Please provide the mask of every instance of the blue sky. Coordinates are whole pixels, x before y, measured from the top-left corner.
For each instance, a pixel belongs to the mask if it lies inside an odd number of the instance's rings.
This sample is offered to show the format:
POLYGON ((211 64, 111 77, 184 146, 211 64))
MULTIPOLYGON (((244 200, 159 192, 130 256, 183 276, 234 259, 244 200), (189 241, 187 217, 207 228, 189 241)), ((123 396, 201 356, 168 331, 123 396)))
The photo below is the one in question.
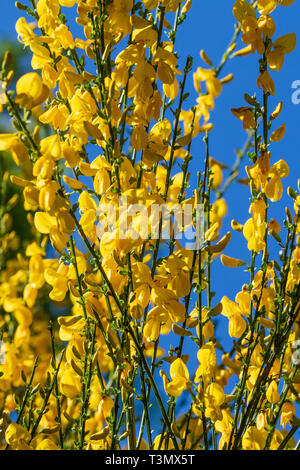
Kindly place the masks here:
MULTIPOLYGON (((260 100, 263 92, 257 91, 256 82, 258 75, 258 56, 256 55, 231 60, 226 64, 221 77, 233 72, 235 78, 233 82, 224 86, 222 95, 216 100, 215 107, 211 117, 214 127, 210 135, 210 153, 214 158, 231 167, 235 160, 234 148, 242 148, 247 137, 240 122, 232 114, 229 108, 244 106, 245 102, 243 98, 244 93, 252 94, 256 91, 260 100)), ((181 66, 183 66, 188 55, 194 56, 193 72, 199 66, 204 66, 200 59, 199 52, 203 48, 214 63, 218 64, 234 32, 234 18, 232 14, 233 0, 219 0, 208 2, 193 0, 193 5, 184 24, 180 27, 176 42, 176 49, 179 53, 181 66)), ((294 52, 286 56, 284 66, 281 72, 272 72, 272 77, 275 83, 276 91, 275 97, 270 99, 270 110, 275 108, 280 99, 285 104, 280 119, 275 120, 273 130, 284 122, 287 126, 286 136, 281 142, 272 144, 272 163, 284 157, 290 168, 290 176, 283 181, 284 189, 284 196, 280 202, 273 203, 270 212, 271 216, 277 218, 279 222, 284 219, 284 205, 291 204, 286 195, 286 189, 289 185, 296 187, 300 172, 300 105, 292 104, 292 83, 300 78, 300 33, 299 42, 294 52)), ((249 275, 241 269, 233 270, 226 268, 218 260, 212 266, 212 276, 214 283, 212 290, 216 292, 216 302, 224 295, 233 299, 244 283, 249 282, 249 275)), ((223 233, 229 230, 231 218, 243 223, 249 218, 249 189, 236 183, 227 191, 228 215, 224 221, 223 233)), ((299 29, 300 5, 297 1, 289 8, 278 7, 273 16, 277 27, 275 37, 292 32, 297 33, 299 29)), ((0 40, 7 38, 16 41, 15 24, 18 17, 26 15, 16 9, 12 0, 1 0, 2 14, 0 20, 0 40)), ((203 170, 205 151, 201 136, 192 145, 191 183, 192 188, 196 186, 196 175, 198 170, 203 170)), ((249 261, 250 255, 243 235, 233 232, 231 244, 227 248, 225 253, 249 261)), ((196 97, 192 84, 192 73, 189 78, 188 90, 191 94, 186 106, 192 106, 196 97)), ((249 164, 247 158, 241 167, 240 178, 246 177, 245 165, 249 164)), ((79 30, 73 18, 72 23, 79 37, 79 30)), ((238 48, 244 44, 239 39, 238 48)), ((221 328, 228 323, 222 322, 221 328)), ((29 71, 30 62, 27 66, 29 71)))

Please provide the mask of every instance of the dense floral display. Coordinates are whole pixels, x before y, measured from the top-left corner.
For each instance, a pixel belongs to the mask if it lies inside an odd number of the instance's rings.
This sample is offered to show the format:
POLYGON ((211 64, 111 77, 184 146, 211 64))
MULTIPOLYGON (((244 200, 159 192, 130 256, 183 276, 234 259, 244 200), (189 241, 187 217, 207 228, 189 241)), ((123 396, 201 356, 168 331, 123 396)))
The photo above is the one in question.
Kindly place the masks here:
POLYGON ((300 397, 300 363, 294 350, 299 339, 300 303, 300 188, 288 188, 289 205, 277 221, 269 217, 269 208, 283 197, 282 179, 289 176, 288 161, 273 159, 272 148, 285 137, 286 125, 275 125, 285 103, 269 110, 269 96, 276 97, 276 75, 285 65, 285 56, 296 48, 296 36, 292 31, 278 37, 272 12, 291 6, 295 0, 237 0, 233 7, 236 32, 219 65, 214 65, 204 50, 200 53, 202 64, 192 73, 193 59, 187 56, 184 68, 179 67, 176 39, 178 29, 192 10, 192 0, 32 0, 25 4, 15 2, 21 14, 15 26, 18 39, 31 53, 31 70, 13 83, 12 55, 6 52, 1 68, 1 112, 13 121, 14 130, 0 135, 1 182, 0 217, 0 337, 1 343, 0 380, 0 447, 4 450, 96 450, 123 449, 232 450, 295 449, 299 420, 295 414, 300 397), (235 77, 222 74, 229 58, 246 62, 250 53, 258 59, 257 94, 246 94, 240 107, 229 110, 240 120, 246 134, 246 144, 231 172, 209 154, 209 142, 213 137, 211 115, 216 99, 235 77), (250 201, 239 221, 232 220, 231 227, 249 250, 249 258, 243 260, 221 226, 228 209, 225 197, 229 185, 236 184, 240 167, 246 172, 250 201), (228 269, 247 270, 249 283, 238 287, 235 298, 214 295, 214 277, 210 267, 219 260, 228 269), (202 155, 197 187, 191 188, 189 181, 193 160, 193 141, 201 140, 202 155), (19 199, 29 233, 17 232, 13 213, 19 199), (75 37, 68 25, 68 12, 76 10, 82 38, 75 37), (188 110, 186 86, 192 80, 198 96, 193 106, 188 110), (178 235, 188 228, 194 231, 197 243, 187 245, 178 235), (215 318, 225 316, 226 329, 216 338, 215 318), (188 410, 182 410, 177 401, 185 395, 188 410), (195 352, 199 366, 194 370, 190 356, 195 352), (245 47, 237 49, 239 36, 245 47), (162 235, 170 227, 168 240, 162 235), (202 209, 199 229, 198 209, 202 209))

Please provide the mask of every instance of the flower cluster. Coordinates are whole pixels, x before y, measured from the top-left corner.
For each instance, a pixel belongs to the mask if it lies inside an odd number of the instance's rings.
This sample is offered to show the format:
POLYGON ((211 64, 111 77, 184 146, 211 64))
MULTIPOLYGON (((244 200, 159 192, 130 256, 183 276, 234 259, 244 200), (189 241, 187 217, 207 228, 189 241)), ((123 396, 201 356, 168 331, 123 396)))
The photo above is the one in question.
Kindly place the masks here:
POLYGON ((276 93, 271 71, 280 71, 297 42, 294 32, 277 38, 273 10, 291 6, 295 0, 236 0, 232 12, 238 23, 235 34, 217 67, 202 49, 200 56, 203 64, 194 71, 195 105, 187 109, 187 84, 194 64, 190 56, 181 68, 176 49, 176 34, 192 6, 192 0, 104 0, 38 0, 29 6, 16 2, 16 6, 31 17, 20 17, 15 26, 19 41, 32 52, 31 71, 18 78, 12 90, 13 75, 10 52, 5 55, 0 73, 5 89, 1 111, 10 115, 15 131, 0 134, 0 159, 8 151, 12 160, 3 174, 0 207, 0 282, 1 336, 4 346, 4 362, 0 366, 0 448, 22 450, 88 449, 95 450, 122 449, 289 449, 295 447, 294 436, 299 426, 295 406, 300 394, 298 365, 293 362, 293 343, 299 339, 300 257, 300 189, 288 189, 292 209, 287 208, 283 224, 269 217, 269 207, 283 196, 283 179, 290 175, 286 160, 273 161, 272 146, 285 137, 285 124, 270 132, 274 120, 280 117, 282 102, 269 114, 268 99, 276 93), (248 133, 247 144, 225 180, 227 167, 209 154, 209 143, 213 136, 212 112, 222 89, 234 80, 233 73, 220 77, 229 59, 253 53, 259 56, 258 96, 245 94, 246 106, 231 109, 248 133), (228 255, 234 251, 230 232, 223 234, 223 221, 229 211, 224 197, 229 185, 236 182, 245 159, 246 178, 238 180, 249 187, 251 202, 242 222, 232 220, 231 225, 251 252, 249 262, 228 255), (215 292, 211 266, 220 262, 228 269, 247 268, 250 283, 239 287, 234 300, 215 292), (203 155, 196 188, 190 188, 189 178, 193 160, 193 142, 200 134, 203 138, 203 155), (30 231, 27 237, 15 231, 13 213, 19 194, 30 231), (76 9, 81 38, 76 38, 68 26, 68 8, 76 9), (187 247, 177 235, 190 229, 199 243, 187 247), (152 430, 152 405, 163 421, 161 429, 152 430), (190 404, 189 411, 182 414, 177 400, 183 395, 190 404), (216 318, 227 325, 223 337, 216 336, 216 318), (271 258, 271 243, 282 251, 271 258), (238 35, 246 46, 236 52, 238 35), (232 350, 221 343, 233 337, 232 350), (198 207, 203 211, 200 238, 198 207), (199 366, 193 371, 193 353, 199 366), (278 234, 286 231, 285 242, 278 234), (8 198, 7 189, 16 193, 8 198))

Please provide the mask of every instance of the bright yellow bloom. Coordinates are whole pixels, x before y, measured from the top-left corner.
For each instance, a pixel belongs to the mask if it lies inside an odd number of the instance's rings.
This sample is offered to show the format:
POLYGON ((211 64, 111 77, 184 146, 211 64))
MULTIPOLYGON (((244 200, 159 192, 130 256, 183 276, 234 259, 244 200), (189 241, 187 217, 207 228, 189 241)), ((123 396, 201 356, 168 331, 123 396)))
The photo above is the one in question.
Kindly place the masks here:
POLYGON ((251 108, 249 107, 243 107, 239 108, 232 108, 231 110, 234 115, 243 122, 243 127, 245 130, 248 129, 253 129, 257 126, 256 125, 255 119, 251 108))
POLYGON ((275 380, 272 380, 267 390, 266 395, 267 400, 271 403, 274 404, 278 403, 280 400, 280 396, 278 392, 278 386, 275 380))

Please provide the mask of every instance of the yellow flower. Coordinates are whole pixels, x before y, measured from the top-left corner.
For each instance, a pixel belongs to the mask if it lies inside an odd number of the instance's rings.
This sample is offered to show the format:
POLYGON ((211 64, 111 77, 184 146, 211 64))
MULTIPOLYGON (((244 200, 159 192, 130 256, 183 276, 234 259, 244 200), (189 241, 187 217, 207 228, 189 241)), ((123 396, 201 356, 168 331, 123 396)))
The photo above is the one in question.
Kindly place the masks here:
POLYGON ((280 200, 282 196, 283 190, 281 179, 287 177, 289 174, 289 168, 286 162, 282 159, 272 165, 268 174, 270 178, 265 188, 265 193, 268 198, 273 202, 280 200))
POLYGON ((16 165, 21 166, 25 164, 29 160, 29 156, 28 151, 26 147, 19 139, 18 135, 14 134, 0 134, 0 151, 9 151, 16 165))
POLYGON ((176 397, 180 396, 185 388, 186 390, 186 385, 189 380, 189 373, 187 368, 185 364, 181 358, 177 358, 172 363, 170 368, 171 382, 167 383, 165 388, 167 394, 176 397))
POLYGON ((256 125, 255 119, 251 108, 249 107, 242 107, 238 108, 232 108, 231 111, 235 116, 243 122, 243 127, 245 130, 248 129, 253 129, 257 126, 256 125))
POLYGON ((208 342, 198 350, 197 357, 199 362, 199 366, 196 372, 195 383, 200 382, 202 376, 204 378, 214 377, 217 364, 217 359, 215 350, 214 346, 212 342, 208 342))
POLYGON ((59 450, 59 448, 55 443, 54 441, 48 438, 45 438, 39 442, 35 448, 35 450, 59 450))
POLYGON ((262 16, 258 18, 258 27, 263 34, 264 38, 268 37, 269 38, 270 38, 275 34, 276 28, 273 18, 267 15, 266 16, 262 15, 262 16))
POLYGON ((222 170, 226 168, 226 166, 221 163, 210 157, 209 161, 211 176, 210 175, 211 187, 214 189, 218 188, 222 183, 223 179, 223 175, 222 170))
POLYGON ((274 219, 270 219, 270 221, 268 223, 269 234, 275 233, 278 234, 281 230, 280 224, 274 219))
POLYGON ((22 442, 27 443, 28 443, 31 437, 31 434, 25 429, 20 425, 16 423, 11 423, 7 428, 5 434, 5 439, 8 445, 17 446, 22 445, 22 442))
POLYGON ((246 239, 248 243, 248 247, 249 251, 254 251, 257 253, 264 249, 265 245, 264 237, 265 235, 265 229, 264 224, 256 225, 252 217, 245 222, 243 230, 243 234, 246 239))
POLYGON ((220 407, 224 403, 225 399, 225 394, 223 388, 219 384, 215 383, 211 383, 206 389, 204 394, 205 412, 205 416, 209 418, 214 422, 222 419, 222 412, 220 407))
POLYGON ((257 80, 257 87, 263 89, 264 93, 265 93, 269 92, 273 97, 275 94, 275 85, 268 71, 262 71, 257 80))
POLYGON ((286 125, 284 124, 282 124, 279 128, 272 133, 270 139, 272 141, 278 142, 278 141, 282 140, 285 134, 286 129, 286 125))
POLYGON ((234 5, 233 8, 233 13, 236 19, 241 23, 245 18, 250 17, 256 18, 256 13, 254 8, 245 0, 237 0, 234 5))
POLYGON ((169 11, 173 11, 171 12, 175 13, 179 5, 180 1, 181 0, 162 0, 161 2, 162 6, 164 6, 165 7, 167 12, 169 11))
POLYGON ((200 82, 204 81, 206 83, 207 93, 213 97, 213 98, 217 98, 220 94, 222 90, 222 85, 220 81, 216 76, 216 72, 213 70, 206 69, 199 67, 198 68, 194 74, 193 79, 194 77, 194 85, 199 94, 201 93, 201 89, 200 82))
POLYGON ((274 380, 272 380, 266 392, 266 397, 269 402, 273 404, 275 404, 279 402, 280 400, 280 396, 278 392, 278 386, 276 381, 274 380))
POLYGON ((17 81, 16 86, 16 92, 17 94, 15 99, 18 104, 22 107, 26 109, 31 109, 39 105, 45 101, 48 97, 49 93, 48 87, 44 84, 43 84, 42 80, 38 74, 34 72, 31 72, 24 75, 17 81))
POLYGON ((297 41, 295 33, 291 33, 280 37, 272 43, 272 49, 268 51, 266 55, 268 64, 270 69, 280 71, 284 63, 285 55, 291 53, 295 49, 297 41))
POLYGON ((27 23, 26 19, 22 17, 17 20, 15 28, 18 35, 18 40, 26 45, 29 45, 36 37, 34 33, 33 32, 33 27, 27 23))
POLYGON ((34 219, 34 223, 36 228, 40 233, 49 234, 52 227, 57 227, 57 222, 56 217, 50 215, 46 212, 37 212, 35 215, 34 219))
POLYGON ((151 10, 155 9, 157 6, 159 2, 159 0, 142 0, 144 4, 146 9, 151 10))
POLYGON ((258 0, 257 4, 258 10, 262 15, 268 15, 273 12, 278 5, 281 5, 285 7, 289 6, 293 4, 295 0, 258 0))
POLYGON ((275 0, 258 0, 257 5, 258 10, 260 14, 264 15, 268 15, 274 11, 277 6, 278 2, 275 0))
POLYGON ((151 300, 155 305, 164 307, 168 313, 171 320, 176 323, 182 323, 185 318, 185 309, 184 305, 179 302, 175 293, 169 289, 165 288, 158 287, 154 286, 151 292, 151 300))
POLYGON ((257 429, 255 426, 250 426, 246 431, 243 436, 242 440, 242 444, 243 450, 263 450, 265 446, 266 438, 266 433, 257 429))
POLYGON ((281 199, 283 189, 282 188, 281 178, 287 177, 289 173, 289 169, 287 164, 283 159, 277 162, 270 167, 270 152, 263 152, 259 157, 254 165, 245 168, 249 176, 253 181, 257 190, 260 188, 272 202, 277 201, 281 199))
POLYGON ((222 310, 222 315, 226 316, 229 320, 229 335, 232 337, 241 337, 246 329, 247 324, 242 315, 243 312, 238 304, 232 301, 225 296, 224 296, 221 301, 223 309, 222 310))
POLYGON ((81 391, 81 379, 79 375, 74 371, 72 367, 68 366, 66 367, 65 367, 60 375, 59 385, 61 393, 67 397, 73 399, 79 395, 81 391))
POLYGON ((63 263, 60 263, 56 270, 51 268, 47 268, 44 273, 46 282, 52 286, 52 290, 49 295, 50 299, 60 302, 64 300, 65 297, 68 290, 68 286, 67 282, 68 280, 66 276, 69 270, 68 266, 63 263))
POLYGON ((143 335, 146 341, 150 342, 151 341, 155 341, 159 338, 161 331, 161 325, 167 321, 168 316, 166 311, 159 307, 155 307, 151 309, 147 316, 147 320, 144 329, 143 335))
POLYGON ((108 396, 102 396, 99 403, 98 410, 99 413, 103 418, 106 422, 107 420, 107 419, 110 415, 114 407, 114 402, 112 398, 108 396))
POLYGON ((73 7, 77 1, 78 0, 59 0, 59 4, 62 6, 67 7, 73 7))
POLYGON ((295 407, 293 403, 288 401, 284 403, 281 410, 281 414, 280 425, 285 429, 287 424, 289 424, 291 427, 293 422, 295 415, 296 417, 296 411, 295 407))
POLYGON ((226 266, 231 268, 235 268, 243 266, 246 264, 244 261, 234 258, 230 257, 226 255, 221 255, 221 260, 222 264, 226 266))

